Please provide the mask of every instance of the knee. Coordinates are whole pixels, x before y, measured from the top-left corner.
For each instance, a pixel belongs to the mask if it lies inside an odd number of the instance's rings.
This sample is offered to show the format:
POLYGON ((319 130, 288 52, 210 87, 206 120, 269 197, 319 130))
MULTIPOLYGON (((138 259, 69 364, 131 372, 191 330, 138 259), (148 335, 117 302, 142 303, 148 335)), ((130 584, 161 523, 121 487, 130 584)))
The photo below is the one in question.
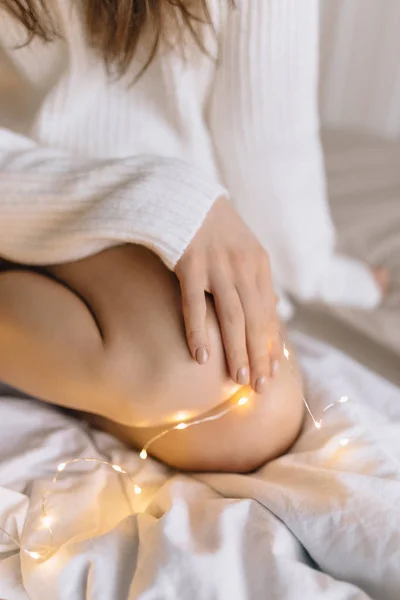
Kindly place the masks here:
MULTIPOLYGON (((248 390, 240 390, 232 399, 233 410, 220 419, 180 431, 171 432, 149 450, 159 459, 181 470, 247 473, 257 469, 266 463, 283 454, 291 447, 297 438, 303 421, 304 409, 301 389, 286 364, 278 376, 271 382, 267 391, 262 395, 250 395, 249 400, 245 405, 239 407, 237 400, 248 390)), ((226 407, 221 405, 204 416, 215 415, 226 407)))
MULTIPOLYGON (((232 472, 245 473, 253 471, 284 454, 292 447, 299 435, 304 420, 304 407, 302 385, 296 374, 297 364, 290 367, 286 359, 282 364, 278 375, 271 381, 268 390, 262 395, 252 395, 249 405, 243 406, 246 410, 245 414, 239 410, 236 414, 237 418, 237 432, 228 429, 230 451, 220 458, 220 470, 232 472)), ((223 426, 222 421, 220 425, 221 431, 223 426)), ((223 434, 220 430, 219 436, 223 434)))
POLYGON ((168 413, 171 418, 155 424, 146 425, 145 416, 145 410, 139 411, 145 424, 141 425, 137 420, 133 424, 129 415, 118 414, 114 403, 114 414, 107 417, 112 421, 101 420, 98 424, 126 442, 140 449, 156 436, 168 428, 168 421, 186 420, 190 418, 188 406, 192 405, 202 417, 216 416, 230 404, 235 408, 220 418, 181 430, 173 430, 153 443, 148 449, 149 454, 175 468, 188 471, 228 472, 243 473, 251 472, 284 453, 291 447, 297 438, 303 421, 304 409, 302 390, 287 361, 283 361, 280 371, 263 395, 253 395, 248 388, 239 389, 228 402, 221 403, 221 390, 212 378, 207 382, 193 381, 188 373, 182 370, 180 377, 184 392, 174 383, 171 390, 164 390, 164 397, 157 397, 158 383, 153 390, 156 405, 169 402, 169 409, 163 408, 153 414, 168 413), (204 392, 208 384, 211 388, 214 405, 210 410, 201 410, 204 392), (240 406, 238 402, 243 395, 248 396, 248 402, 240 406), (171 409, 183 408, 180 415, 171 409))
POLYGON ((301 428, 304 414, 301 395, 298 389, 294 389, 283 399, 279 391, 274 391, 267 395, 254 397, 253 415, 241 424, 241 435, 231 439, 231 445, 230 452, 220 457, 216 456, 214 470, 225 472, 246 473, 253 472, 269 462, 285 454, 293 445, 297 439, 301 428))

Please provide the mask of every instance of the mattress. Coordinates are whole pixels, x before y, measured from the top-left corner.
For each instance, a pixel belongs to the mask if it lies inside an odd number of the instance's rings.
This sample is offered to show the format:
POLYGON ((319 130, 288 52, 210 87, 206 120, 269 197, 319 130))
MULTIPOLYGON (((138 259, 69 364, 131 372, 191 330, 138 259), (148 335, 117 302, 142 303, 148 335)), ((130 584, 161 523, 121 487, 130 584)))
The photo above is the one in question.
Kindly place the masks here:
POLYGON ((20 398, 4 387, 1 391, 0 420, 3 426, 0 444, 0 525, 29 549, 49 552, 47 559, 39 562, 19 551, 16 544, 0 535, 0 598, 10 600, 165 600, 226 600, 273 599, 282 600, 359 600, 363 599, 398 600, 400 591, 400 388, 328 345, 296 331, 293 335, 304 373, 309 404, 317 419, 324 414, 323 427, 318 431, 308 417, 301 435, 291 452, 250 475, 218 474, 184 475, 171 471, 150 459, 139 473, 140 460, 137 453, 65 412, 27 398, 20 398), (90 464, 65 470, 56 486, 50 480, 58 464, 71 458, 87 456, 108 460, 132 472, 143 493, 137 496, 129 479, 104 466, 90 464), (41 499, 46 490, 51 492, 47 510, 54 519, 52 537, 40 524, 41 499), (345 395, 350 399, 322 413, 325 407, 345 395))

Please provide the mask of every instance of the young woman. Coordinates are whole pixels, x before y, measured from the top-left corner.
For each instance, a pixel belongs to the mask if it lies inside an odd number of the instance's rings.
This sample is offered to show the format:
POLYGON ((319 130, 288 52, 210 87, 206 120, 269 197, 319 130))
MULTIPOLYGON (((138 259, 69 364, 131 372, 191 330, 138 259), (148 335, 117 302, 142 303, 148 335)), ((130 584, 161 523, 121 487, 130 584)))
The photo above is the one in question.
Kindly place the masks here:
MULTIPOLYGON (((295 441, 303 417, 301 393, 283 357, 268 255, 227 199, 261 208, 270 196, 285 204, 290 189, 305 197, 321 194, 323 176, 317 130, 315 99, 317 0, 303 8, 297 0, 186 1, 158 0, 73 0, 62 2, 0 0, 0 40, 3 51, 3 74, 1 83, 0 194, 0 379, 45 401, 90 413, 94 422, 139 447, 165 425, 218 410, 238 394, 255 392, 250 403, 218 421, 171 434, 153 446, 155 456, 175 466, 190 469, 248 470, 285 451, 295 441)), ((378 288, 367 267, 341 262, 339 272, 356 274, 375 303, 378 288)), ((273 248, 284 244, 285 222, 279 232, 274 224, 275 208, 264 218, 273 248)), ((277 269, 293 271, 293 266, 276 260, 277 269)))

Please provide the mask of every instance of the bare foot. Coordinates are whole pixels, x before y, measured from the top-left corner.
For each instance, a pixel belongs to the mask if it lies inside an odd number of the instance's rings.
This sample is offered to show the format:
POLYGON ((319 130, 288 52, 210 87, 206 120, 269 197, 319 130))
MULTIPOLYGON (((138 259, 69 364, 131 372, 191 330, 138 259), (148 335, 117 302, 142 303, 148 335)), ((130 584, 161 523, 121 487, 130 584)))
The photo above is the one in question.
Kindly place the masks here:
POLYGON ((389 284, 390 278, 388 269, 384 267, 373 267, 372 270, 375 279, 382 293, 383 299, 387 294, 389 288, 389 284))

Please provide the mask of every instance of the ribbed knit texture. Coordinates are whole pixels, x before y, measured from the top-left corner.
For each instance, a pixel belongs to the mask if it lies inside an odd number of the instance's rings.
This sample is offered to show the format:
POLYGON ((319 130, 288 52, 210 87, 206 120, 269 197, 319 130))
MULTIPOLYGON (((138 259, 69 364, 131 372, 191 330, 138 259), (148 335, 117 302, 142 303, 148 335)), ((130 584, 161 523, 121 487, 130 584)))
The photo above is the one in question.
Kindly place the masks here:
MULTIPOLYGON (((162 52, 137 84, 129 86, 143 59, 138 55, 125 77, 117 81, 108 79, 101 61, 87 48, 79 19, 66 2, 59 2, 66 39, 50 45, 34 40, 29 46, 16 50, 12 47, 25 39, 20 27, 3 14, 0 23, 0 39, 8 60, 0 86, 0 95, 6 99, 1 122, 6 128, 0 132, 0 255, 26 263, 47 263, 76 259, 122 241, 142 243, 155 250, 172 269, 200 226, 214 200, 228 189, 230 196, 270 254, 278 284, 301 298, 312 298, 370 307, 378 301, 379 293, 366 266, 334 254, 334 233, 326 197, 323 164, 319 140, 317 100, 318 0, 308 0, 306 8, 299 0, 238 0, 236 10, 229 10, 226 0, 213 0, 210 5, 221 46, 219 63, 202 54, 193 43, 188 46, 186 62, 175 51, 162 52)), ((215 51, 215 42, 209 30, 205 39, 215 51)))

